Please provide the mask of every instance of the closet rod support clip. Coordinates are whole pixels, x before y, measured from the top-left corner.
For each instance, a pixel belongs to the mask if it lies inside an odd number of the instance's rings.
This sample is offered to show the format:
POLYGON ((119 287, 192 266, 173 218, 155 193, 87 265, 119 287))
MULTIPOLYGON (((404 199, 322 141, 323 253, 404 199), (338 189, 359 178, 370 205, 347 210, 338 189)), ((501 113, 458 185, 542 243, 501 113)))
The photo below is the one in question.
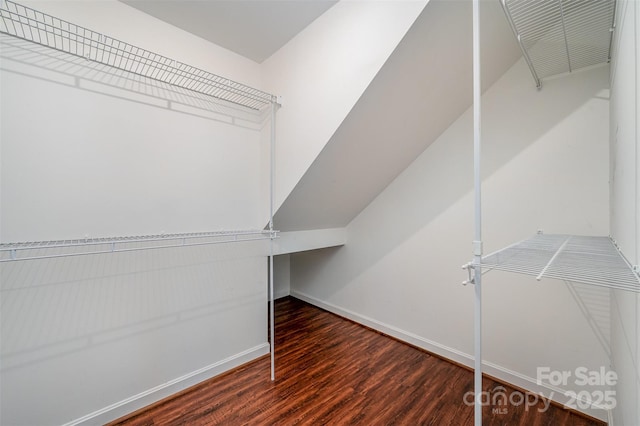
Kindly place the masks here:
POLYGON ((473 242, 473 250, 474 256, 482 256, 483 252, 483 245, 482 241, 476 241, 478 240, 474 241, 473 242))
POLYGON ((463 265, 462 268, 463 270, 467 270, 468 274, 468 279, 462 282, 463 285, 471 284, 475 284, 475 272, 474 272, 477 265, 473 262, 473 261, 463 265))

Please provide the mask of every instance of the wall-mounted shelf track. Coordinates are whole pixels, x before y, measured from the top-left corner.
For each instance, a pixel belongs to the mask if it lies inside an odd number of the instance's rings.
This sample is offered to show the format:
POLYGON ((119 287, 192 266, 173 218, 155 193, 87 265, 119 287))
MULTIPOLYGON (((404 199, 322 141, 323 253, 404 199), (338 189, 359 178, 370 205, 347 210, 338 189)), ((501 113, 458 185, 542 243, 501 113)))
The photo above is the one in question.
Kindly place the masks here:
POLYGON ((157 249, 182 247, 262 240, 268 240, 277 238, 277 231, 260 230, 242 230, 238 231, 227 231, 169 234, 104 238, 95 238, 49 241, 10 243, 0 243, 0 262, 6 262, 64 257, 73 256, 102 254, 157 249))
POLYGON ((537 279, 550 278, 636 292, 640 292, 640 278, 636 269, 627 260, 610 237, 603 237, 549 234, 538 234, 530 238, 517 243, 483 257, 482 262, 483 273, 492 270, 500 270, 536 276, 537 279))
POLYGON ((94 62, 129 72, 249 108, 255 110, 261 110, 276 102, 276 96, 229 79, 130 44, 8 0, 0 0, 0 33, 6 34, 60 51, 81 57, 94 62))

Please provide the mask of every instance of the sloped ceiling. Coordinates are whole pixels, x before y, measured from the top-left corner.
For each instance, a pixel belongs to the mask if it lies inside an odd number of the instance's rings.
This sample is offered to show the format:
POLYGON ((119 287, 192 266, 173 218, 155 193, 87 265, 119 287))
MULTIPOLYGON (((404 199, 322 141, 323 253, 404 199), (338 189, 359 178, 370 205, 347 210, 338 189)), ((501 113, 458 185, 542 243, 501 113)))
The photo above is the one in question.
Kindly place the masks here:
POLYGON ((270 56, 314 20, 337 2, 337 0, 294 1, 290 0, 164 0, 160 1, 140 0, 119 0, 132 7, 255 61, 260 63, 270 56))
MULTIPOLYGON (((284 231, 344 227, 360 212, 401 172, 472 104, 472 10, 471 1, 432 0, 427 6, 322 151, 274 216, 275 228, 284 231)), ((487 88, 520 58, 521 54, 498 1, 481 1, 481 43, 483 88, 487 88)))

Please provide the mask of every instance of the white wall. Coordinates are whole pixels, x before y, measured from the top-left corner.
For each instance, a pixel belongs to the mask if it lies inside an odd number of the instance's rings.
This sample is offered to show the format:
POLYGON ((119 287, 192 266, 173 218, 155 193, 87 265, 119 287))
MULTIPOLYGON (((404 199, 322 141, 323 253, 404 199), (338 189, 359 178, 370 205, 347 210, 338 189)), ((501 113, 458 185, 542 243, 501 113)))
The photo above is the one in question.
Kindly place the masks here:
POLYGON ((279 255, 274 257, 274 298, 276 299, 288 296, 290 293, 290 257, 289 253, 284 255, 279 255))
MULTIPOLYGON (((169 86, 103 67, 5 36, 0 47, 1 125, 0 143, 1 242, 137 235, 264 227, 262 118, 213 103, 169 86)), ((86 256, 10 263, 0 266, 2 308, 1 313, 0 407, 2 424, 40 425, 84 421, 89 424, 104 423, 267 352, 267 247, 259 242, 239 244, 86 256)), ((145 15, 117 1, 81 2, 45 2, 39 5, 51 13, 180 60, 252 84, 260 82, 258 65, 145 15)))
POLYGON ((8 425, 56 425, 84 420, 88 424, 102 424, 161 399, 267 352, 266 265, 263 245, 235 244, 156 250, 9 263, 0 266, 2 304, 1 317, 2 337, 0 399, 1 423, 8 425))
MULTIPOLYGON (((472 96, 472 29, 469 23, 472 19, 472 5, 470 1, 431 0, 423 10, 389 58, 281 206, 274 219, 277 229, 287 231, 344 227, 361 211, 436 138, 471 105, 472 96), (435 62, 447 66, 434 66, 435 62)), ((522 55, 499 2, 491 0, 482 0, 480 17, 482 30, 483 87, 487 88, 506 72, 522 55)))
MULTIPOLYGON (((7 38, 3 58, 3 125, 3 175, 1 239, 8 241, 182 232, 223 229, 261 228, 264 214, 261 197, 261 146, 258 117, 245 126, 230 126, 231 119, 252 117, 227 115, 218 107, 170 90, 165 86, 121 73, 100 73, 100 68, 81 60, 56 60, 50 51, 36 57, 33 52, 42 49, 7 38)), ((257 64, 115 1, 81 1, 33 2, 49 13, 191 64, 215 70, 251 84, 259 82, 259 69, 257 64)))
MULTIPOLYGON (((291 284, 292 294, 455 360, 471 364, 473 349, 473 288, 459 284, 467 277, 460 267, 471 259, 473 205, 472 194, 472 111, 467 111, 456 121, 348 226, 348 243, 343 247, 291 255, 291 284)), ((537 91, 522 59, 483 95, 484 236, 486 253, 531 236, 540 228, 549 233, 608 235, 608 67, 602 67, 547 82, 541 91, 537 91)), ((572 292, 564 283, 546 279, 539 283, 530 277, 494 272, 484 276, 484 356, 488 372, 520 386, 550 395, 552 389, 535 385, 537 366, 570 371, 581 365, 593 369, 609 365, 607 341, 601 343, 603 333, 592 330, 581 306, 600 324, 607 324, 608 317, 598 318, 597 311, 608 311, 609 291, 596 292, 583 300, 584 288, 572 292)))
MULTIPOLYGON (((611 70, 611 121, 610 125, 611 163, 611 234, 618 242, 627 259, 634 265, 640 264, 640 172, 639 118, 638 101, 640 97, 640 6, 637 1, 618 1, 617 6, 616 23, 611 70)), ((618 404, 613 413, 613 425, 631 425, 640 424, 640 337, 640 295, 622 291, 612 291, 611 308, 612 364, 620 379, 616 388, 618 404)))
POLYGON ((2 80, 3 89, 2 108, 2 210, 1 237, 3 241, 35 241, 56 239, 205 231, 209 230, 261 228, 260 203, 260 135, 258 131, 189 114, 180 114, 173 109, 130 100, 138 93, 122 90, 116 97, 94 92, 104 86, 87 87, 94 82, 83 79, 75 86, 74 76, 57 74, 56 78, 61 84, 27 75, 32 70, 4 57, 2 80))
POLYGON ((426 0, 412 1, 343 1, 336 4, 262 64, 264 90, 283 96, 284 104, 278 114, 277 137, 276 211, 328 141, 403 37, 426 4, 426 0))
POLYGON ((335 228, 333 229, 322 229, 306 231, 282 232, 278 233, 278 238, 274 240, 273 248, 275 256, 274 259, 274 294, 276 299, 290 295, 290 254, 303 251, 316 250, 322 248, 342 246, 346 243, 346 229, 342 228, 335 228))

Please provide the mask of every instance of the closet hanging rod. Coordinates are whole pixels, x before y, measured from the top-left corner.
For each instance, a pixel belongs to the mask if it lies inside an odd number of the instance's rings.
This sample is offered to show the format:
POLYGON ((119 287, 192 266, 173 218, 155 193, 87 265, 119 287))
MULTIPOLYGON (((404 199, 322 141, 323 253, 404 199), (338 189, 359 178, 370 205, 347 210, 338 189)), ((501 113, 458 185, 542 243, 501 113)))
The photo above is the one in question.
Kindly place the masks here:
POLYGON ((168 248, 173 248, 205 245, 263 240, 270 240, 278 237, 278 231, 260 230, 240 230, 236 231, 224 231, 189 233, 165 234, 157 235, 78 239, 12 243, 0 243, 0 263, 16 261, 55 258, 72 256, 113 253, 168 248), (30 254, 29 251, 37 251, 30 254))
POLYGON ((255 110, 260 110, 278 101, 276 96, 229 79, 130 44, 100 33, 19 4, 10 0, 0 0, 0 33, 6 34, 60 51, 87 59, 91 61, 196 92, 255 110))

